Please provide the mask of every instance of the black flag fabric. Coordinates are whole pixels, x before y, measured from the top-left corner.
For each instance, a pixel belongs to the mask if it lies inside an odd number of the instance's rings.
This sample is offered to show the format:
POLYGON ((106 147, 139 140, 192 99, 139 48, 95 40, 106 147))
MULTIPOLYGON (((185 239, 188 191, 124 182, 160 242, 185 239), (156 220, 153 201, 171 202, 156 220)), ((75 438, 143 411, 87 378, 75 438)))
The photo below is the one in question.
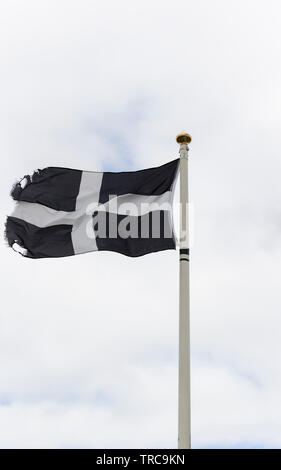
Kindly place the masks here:
POLYGON ((16 203, 15 211, 7 218, 5 235, 8 244, 24 256, 31 258, 44 258, 69 256, 94 251, 114 251, 128 256, 135 257, 162 250, 175 249, 176 244, 173 227, 172 206, 174 188, 178 171, 179 158, 159 167, 129 172, 94 172, 55 167, 50 167, 37 171, 31 176, 27 175, 13 187, 11 194, 16 203))

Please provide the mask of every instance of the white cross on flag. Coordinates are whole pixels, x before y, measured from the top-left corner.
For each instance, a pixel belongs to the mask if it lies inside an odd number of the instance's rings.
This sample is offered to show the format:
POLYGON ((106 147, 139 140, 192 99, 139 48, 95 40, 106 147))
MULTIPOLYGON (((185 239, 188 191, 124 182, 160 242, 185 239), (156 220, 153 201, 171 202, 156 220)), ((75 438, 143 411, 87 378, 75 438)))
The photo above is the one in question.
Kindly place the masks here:
POLYGON ((168 249, 175 249, 175 239, 173 227, 172 208, 173 194, 179 163, 179 158, 159 167, 131 172, 93 172, 55 167, 50 167, 37 171, 31 176, 27 175, 13 187, 11 195, 17 201, 14 212, 7 218, 5 235, 9 245, 26 257, 33 258, 60 257, 95 251, 113 251, 133 257, 168 249))

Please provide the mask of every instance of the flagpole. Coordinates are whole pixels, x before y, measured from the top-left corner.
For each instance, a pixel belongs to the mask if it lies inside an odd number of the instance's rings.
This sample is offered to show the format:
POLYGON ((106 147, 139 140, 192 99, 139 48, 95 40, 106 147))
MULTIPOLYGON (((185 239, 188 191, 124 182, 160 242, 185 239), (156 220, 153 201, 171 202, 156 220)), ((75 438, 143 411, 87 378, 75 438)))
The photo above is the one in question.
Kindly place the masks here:
POLYGON ((188 145, 191 141, 191 137, 187 132, 183 132, 177 135, 176 140, 180 146, 179 150, 180 158, 180 238, 179 265, 179 348, 178 405, 178 449, 191 449, 191 416, 190 393, 190 322, 189 289, 189 247, 188 204, 188 145))

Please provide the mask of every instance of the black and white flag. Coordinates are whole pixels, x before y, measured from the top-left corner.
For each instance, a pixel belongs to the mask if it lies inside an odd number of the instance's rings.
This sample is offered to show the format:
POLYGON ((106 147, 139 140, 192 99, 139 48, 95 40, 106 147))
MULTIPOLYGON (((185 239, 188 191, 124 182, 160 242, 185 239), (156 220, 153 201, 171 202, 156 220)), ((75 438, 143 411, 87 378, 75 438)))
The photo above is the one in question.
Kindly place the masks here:
POLYGON ((159 167, 131 172, 93 172, 55 167, 50 167, 37 171, 31 176, 26 176, 12 188, 11 196, 17 201, 14 212, 7 218, 5 234, 8 244, 23 255, 32 258, 61 257, 93 251, 113 251, 134 257, 163 250, 174 249, 176 245, 173 227, 172 208, 173 194, 179 163, 179 158, 159 167))

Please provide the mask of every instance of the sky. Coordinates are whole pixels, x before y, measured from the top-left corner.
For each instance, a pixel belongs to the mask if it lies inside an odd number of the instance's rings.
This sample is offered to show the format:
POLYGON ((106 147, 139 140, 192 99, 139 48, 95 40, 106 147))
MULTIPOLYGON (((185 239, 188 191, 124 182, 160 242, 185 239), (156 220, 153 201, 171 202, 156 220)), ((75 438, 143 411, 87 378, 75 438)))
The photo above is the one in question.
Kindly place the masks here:
MULTIPOLYGON (((281 267, 280 151, 281 67, 280 3, 276 0, 239 0, 235 2, 199 0, 148 1, 80 0, 2 0, 0 10, 0 85, 1 227, 15 206, 8 194, 15 181, 38 168, 61 166, 97 171, 129 171, 160 165, 179 156, 175 135, 184 129, 192 135, 189 163, 189 183, 191 206, 191 338, 192 448, 281 448, 281 340, 281 267)), ((103 252, 58 259, 32 260, 16 255, 2 240, 0 247, 1 264, 0 355, 0 448, 177 448, 178 301, 178 254, 173 250, 133 259, 115 253, 103 252)))

